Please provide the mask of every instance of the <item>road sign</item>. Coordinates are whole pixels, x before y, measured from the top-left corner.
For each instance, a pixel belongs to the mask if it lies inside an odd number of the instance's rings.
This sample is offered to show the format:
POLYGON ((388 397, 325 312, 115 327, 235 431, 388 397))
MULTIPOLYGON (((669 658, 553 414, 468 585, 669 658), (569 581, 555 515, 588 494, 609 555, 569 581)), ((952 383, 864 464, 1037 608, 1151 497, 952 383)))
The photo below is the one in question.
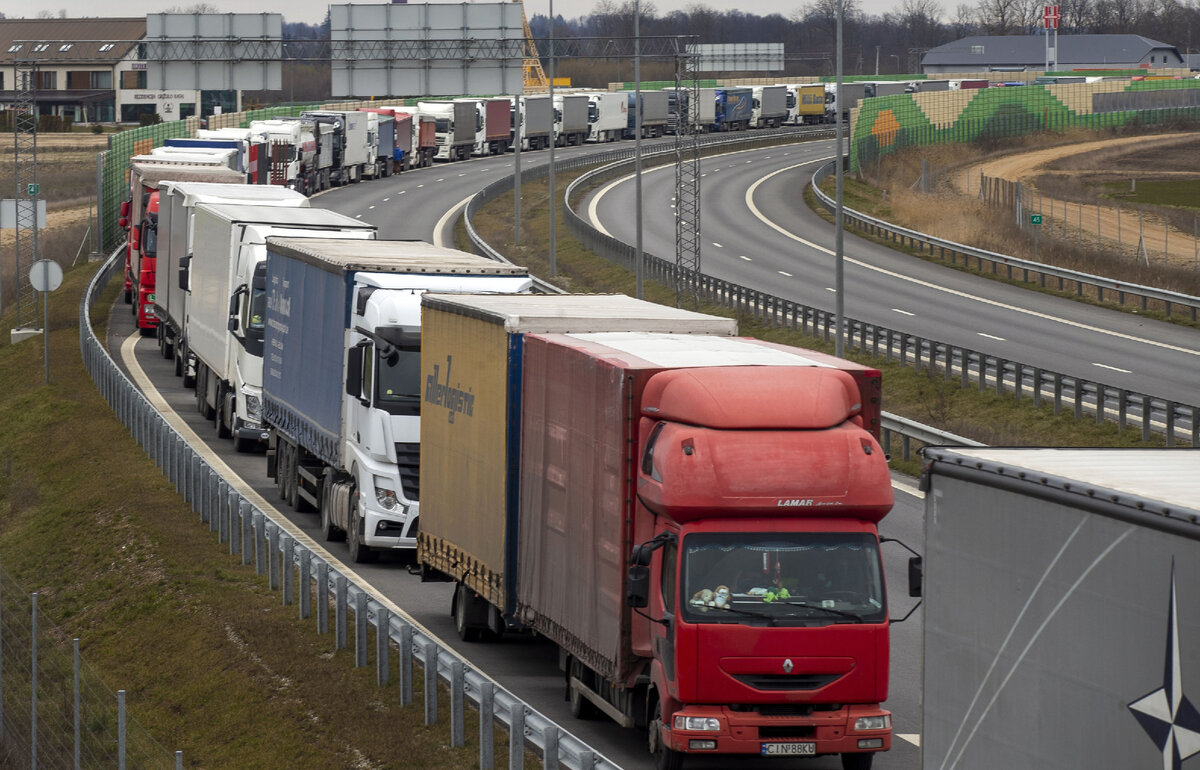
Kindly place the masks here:
POLYGON ((46 259, 35 261, 30 272, 30 281, 34 289, 40 292, 48 292, 56 290, 62 284, 63 273, 61 268, 56 262, 46 259))
POLYGON ((31 183, 27 185, 27 192, 30 196, 39 194, 40 190, 40 184, 31 183))
POLYGON ((1042 215, 1038 214, 1034 214, 1030 215, 1030 225, 1042 225, 1042 215))
POLYGON ((1060 6, 1056 5, 1044 5, 1043 20, 1044 28, 1057 30, 1059 28, 1060 12, 1060 6))

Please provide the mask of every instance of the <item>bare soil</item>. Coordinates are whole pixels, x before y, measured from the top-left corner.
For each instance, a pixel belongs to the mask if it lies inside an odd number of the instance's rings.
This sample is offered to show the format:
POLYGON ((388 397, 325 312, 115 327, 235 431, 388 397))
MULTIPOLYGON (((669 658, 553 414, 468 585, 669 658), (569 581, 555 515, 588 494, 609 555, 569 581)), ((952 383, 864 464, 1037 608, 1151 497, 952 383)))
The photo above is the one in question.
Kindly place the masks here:
MULTIPOLYGON (((1025 208, 1029 213, 1042 213, 1044 229, 1055 229, 1061 237, 1074 237, 1082 244, 1104 245, 1137 258, 1178 267, 1196 267, 1195 211, 1166 212, 1160 207, 1129 207, 1107 201, 1096 192, 1101 185, 1113 181, 1200 177, 1200 133, 1172 134, 1126 137, 1044 148, 995 158, 968 166, 966 173, 953 175, 954 190, 969 194, 972 181, 977 185, 980 174, 1022 183, 1026 191, 1025 208)), ((1197 201, 1180 201, 1195 208, 1197 201)))

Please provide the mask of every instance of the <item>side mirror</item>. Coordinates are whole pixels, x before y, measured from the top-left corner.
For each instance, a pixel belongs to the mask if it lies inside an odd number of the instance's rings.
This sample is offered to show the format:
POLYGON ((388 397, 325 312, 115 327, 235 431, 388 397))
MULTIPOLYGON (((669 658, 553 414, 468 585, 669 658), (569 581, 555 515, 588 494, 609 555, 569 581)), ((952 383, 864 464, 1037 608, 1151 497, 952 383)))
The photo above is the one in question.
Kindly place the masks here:
POLYGON ((228 320, 227 327, 228 331, 232 332, 236 332, 239 327, 239 320, 236 316, 231 316, 228 320))
POLYGON ((649 603, 649 594, 650 572, 649 567, 636 564, 628 568, 625 602, 630 608, 646 608, 649 603))
POLYGON ((125 218, 129 216, 131 204, 131 200, 122 201, 120 209, 120 217, 125 218))
POLYGON ((127 229, 129 225, 129 219, 125 216, 119 217, 118 224, 120 229, 127 229))
POLYGON ((909 597, 921 597, 923 593, 923 557, 915 556, 909 559, 908 568, 909 597))

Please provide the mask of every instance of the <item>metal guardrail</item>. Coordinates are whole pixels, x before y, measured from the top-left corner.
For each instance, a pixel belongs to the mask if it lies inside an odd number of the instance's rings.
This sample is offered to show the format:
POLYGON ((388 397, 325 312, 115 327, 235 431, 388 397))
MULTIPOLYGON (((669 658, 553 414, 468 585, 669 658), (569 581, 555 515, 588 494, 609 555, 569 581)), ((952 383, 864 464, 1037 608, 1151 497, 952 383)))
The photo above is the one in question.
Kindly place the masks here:
MULTIPOLYGON (((1200 407, 1058 373, 847 317, 844 321, 850 347, 940 375, 947 379, 958 378, 962 387, 975 386, 1020 398, 1029 395, 1037 407, 1045 400, 1052 402, 1055 414, 1070 408, 1078 420, 1089 412, 1099 423, 1112 418, 1123 431, 1133 423, 1141 427, 1143 440, 1148 441, 1154 431, 1163 434, 1169 447, 1181 442, 1200 447, 1200 407)), ((800 331, 832 341, 835 324, 834 312, 806 305, 706 275, 679 275, 674 261, 644 253, 644 277, 672 286, 679 282, 696 287, 700 299, 751 317, 763 324, 800 331)), ((622 169, 615 163, 582 174, 564 191, 566 223, 574 236, 587 248, 630 271, 634 270, 634 247, 598 231, 573 210, 570 196, 583 185, 622 169)), ((468 220, 485 202, 511 187, 511 178, 489 185, 467 204, 468 220)))
POLYGON ((494 722, 498 721, 509 730, 509 767, 521 769, 525 747, 531 746, 541 755, 545 769, 620 770, 617 765, 432 639, 399 608, 351 573, 342 572, 336 562, 297 529, 254 506, 232 481, 221 476, 148 401, 115 363, 91 327, 90 312, 97 295, 122 267, 119 246, 88 286, 80 302, 80 343, 83 362, 99 391, 131 433, 222 543, 228 543, 229 554, 268 578, 271 590, 281 591, 283 604, 298 606, 299 617, 310 620, 315 607, 318 634, 335 632, 337 648, 346 649, 352 640, 357 668, 375 664, 377 683, 382 687, 398 677, 402 703, 412 704, 414 663, 423 667, 425 724, 438 724, 441 713, 449 719, 452 746, 465 746, 464 710, 468 700, 480 713, 480 768, 493 766, 494 722), (439 682, 447 685, 451 696, 448 711, 438 701, 439 682), (374 646, 368 644, 370 625, 376 629, 374 646), (330 599, 335 609, 330 618, 330 599))
MULTIPOLYGON (((1160 303, 1168 319, 1179 308, 1195 323, 1200 313, 1200 297, 1183 294, 1057 267, 973 247, 898 226, 843 206, 843 218, 849 224, 870 235, 884 238, 957 265, 960 256, 964 267, 975 259, 977 269, 982 272, 984 263, 990 263, 992 274, 997 275, 1001 266, 1005 267, 1008 280, 1015 280, 1016 270, 1021 272, 1020 280, 1025 283, 1038 283, 1045 289, 1048 277, 1057 280, 1057 291, 1064 292, 1073 287, 1077 296, 1083 296, 1085 287, 1093 287, 1098 301, 1104 302, 1106 294, 1116 295, 1117 303, 1124 306, 1128 297, 1138 301, 1143 311, 1148 310, 1150 301, 1160 303)), ((820 183, 836 170, 832 161, 816 171, 812 179, 814 193, 827 211, 834 212, 835 203, 820 187, 820 183)))

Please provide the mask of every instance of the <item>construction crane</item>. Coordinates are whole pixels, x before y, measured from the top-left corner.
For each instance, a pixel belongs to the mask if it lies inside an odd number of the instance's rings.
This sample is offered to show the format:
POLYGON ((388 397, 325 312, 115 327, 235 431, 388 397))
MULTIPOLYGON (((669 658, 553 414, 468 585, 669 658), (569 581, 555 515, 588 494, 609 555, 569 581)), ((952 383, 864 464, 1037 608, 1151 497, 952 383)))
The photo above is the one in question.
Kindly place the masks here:
POLYGON ((522 19, 525 42, 525 57, 523 63, 523 86, 525 94, 538 93, 547 93, 549 89, 549 81, 543 69, 535 42, 533 38, 527 16, 524 9, 523 0, 513 0, 521 3, 522 9, 522 19))

